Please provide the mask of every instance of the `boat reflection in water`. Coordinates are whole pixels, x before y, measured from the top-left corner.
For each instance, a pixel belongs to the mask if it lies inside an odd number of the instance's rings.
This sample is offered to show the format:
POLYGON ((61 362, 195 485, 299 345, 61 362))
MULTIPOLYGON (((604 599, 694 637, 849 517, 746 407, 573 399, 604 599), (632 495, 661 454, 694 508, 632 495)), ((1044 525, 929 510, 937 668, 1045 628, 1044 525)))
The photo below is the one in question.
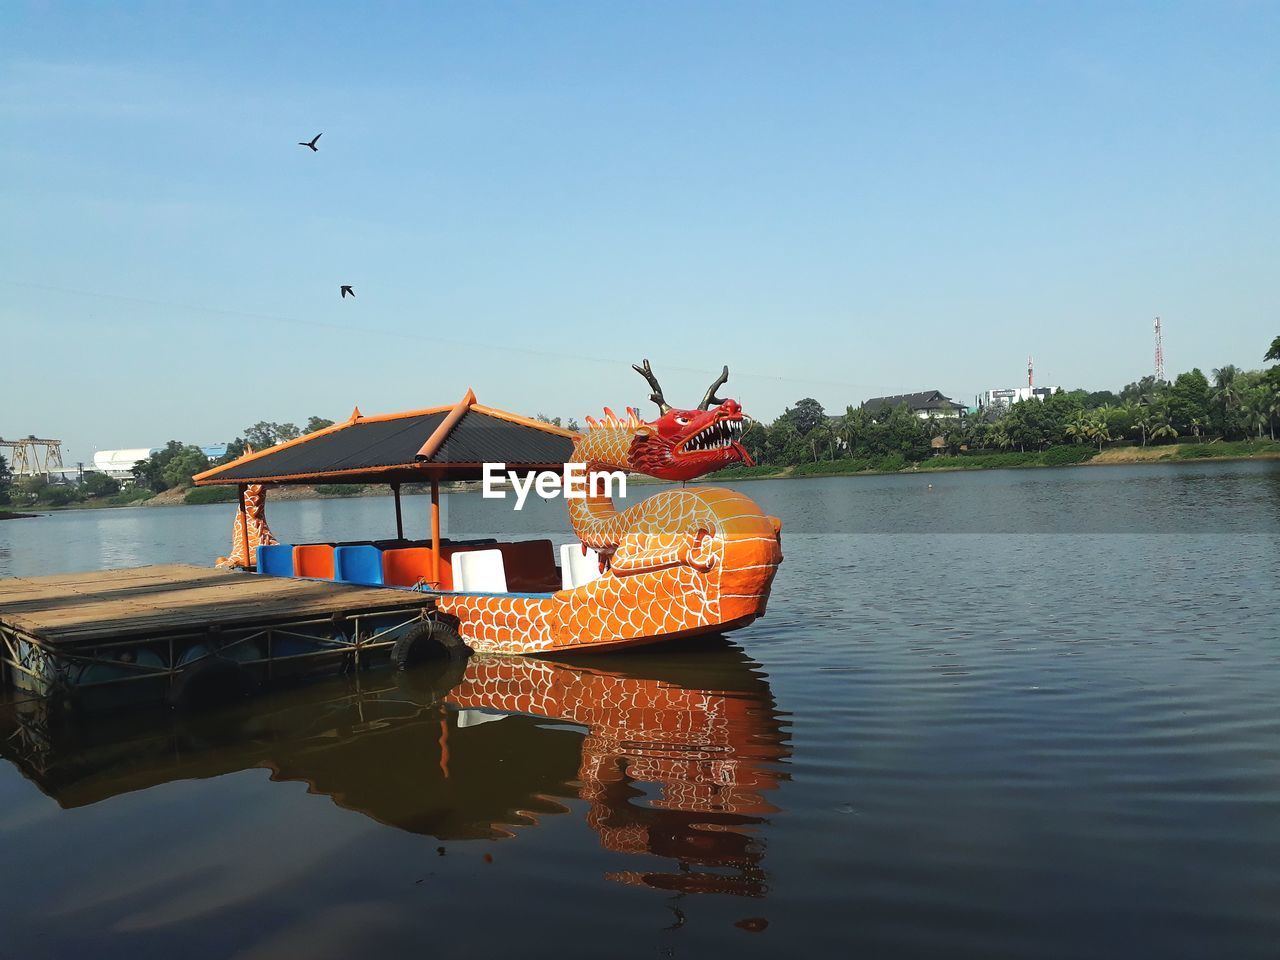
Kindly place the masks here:
POLYGON ((569 813, 572 800, 586 801, 586 818, 608 851, 666 859, 607 874, 613 880, 687 893, 714 892, 757 897, 765 892, 761 827, 777 809, 769 797, 785 777, 788 740, 768 684, 742 650, 725 642, 709 649, 614 657, 608 669, 515 657, 473 658, 463 667, 417 669, 404 674, 374 673, 275 694, 200 719, 143 717, 54 733, 39 713, 18 714, 0 749, 61 806, 75 807, 178 779, 210 777, 254 767, 270 768, 274 780, 301 781, 341 806, 402 830, 447 840, 503 837, 546 816, 569 813))

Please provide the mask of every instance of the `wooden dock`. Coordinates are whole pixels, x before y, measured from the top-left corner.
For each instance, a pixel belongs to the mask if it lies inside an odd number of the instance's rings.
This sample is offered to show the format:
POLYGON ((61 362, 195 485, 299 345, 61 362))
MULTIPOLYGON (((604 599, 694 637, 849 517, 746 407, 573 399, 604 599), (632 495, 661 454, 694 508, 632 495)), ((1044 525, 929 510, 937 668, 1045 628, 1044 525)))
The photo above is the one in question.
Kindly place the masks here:
POLYGON ((171 693, 181 676, 217 663, 225 674, 229 665, 260 680, 273 676, 284 661, 324 660, 359 669, 373 650, 390 647, 434 605, 432 596, 412 591, 275 577, 185 565, 167 565, 0 580, 0 657, 14 685, 33 693, 48 693, 141 681, 171 693))

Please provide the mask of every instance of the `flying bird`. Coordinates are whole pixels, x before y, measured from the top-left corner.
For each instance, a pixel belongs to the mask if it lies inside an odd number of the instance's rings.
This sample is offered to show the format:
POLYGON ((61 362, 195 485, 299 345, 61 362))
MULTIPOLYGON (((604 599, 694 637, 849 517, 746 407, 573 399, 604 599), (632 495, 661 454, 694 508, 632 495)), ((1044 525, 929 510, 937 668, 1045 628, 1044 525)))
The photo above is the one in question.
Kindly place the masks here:
POLYGON ((298 145, 309 147, 314 152, 318 152, 318 148, 316 144, 318 140, 322 135, 322 133, 318 133, 310 142, 298 142, 298 145))
POLYGON ((340 295, 344 300, 349 294, 352 298, 356 298, 354 292, 352 285, 340 285, 340 295))

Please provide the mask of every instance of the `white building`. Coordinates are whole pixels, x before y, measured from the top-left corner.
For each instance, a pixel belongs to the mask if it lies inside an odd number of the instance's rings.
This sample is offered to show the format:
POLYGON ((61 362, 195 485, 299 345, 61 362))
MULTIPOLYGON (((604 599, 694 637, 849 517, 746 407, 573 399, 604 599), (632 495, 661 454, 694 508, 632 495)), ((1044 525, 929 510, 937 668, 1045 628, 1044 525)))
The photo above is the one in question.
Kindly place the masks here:
POLYGON ((1043 387, 1021 386, 1023 387, 991 389, 980 395, 976 398, 978 406, 985 409, 996 408, 1006 408, 1016 402, 1031 399, 1043 400, 1054 393, 1059 388, 1053 387, 1043 387))
MULTIPOLYGON (((98 451, 94 453, 92 469, 118 480, 127 480, 132 478, 132 470, 138 461, 149 459, 163 448, 153 447, 98 451)), ((228 444, 224 443, 198 445, 199 449, 212 462, 222 457, 228 449, 228 444)))
POLYGON ((139 461, 148 459, 154 454, 159 452, 159 448, 132 448, 128 449, 96 451, 93 458, 93 469, 117 480, 132 478, 132 469, 139 461))

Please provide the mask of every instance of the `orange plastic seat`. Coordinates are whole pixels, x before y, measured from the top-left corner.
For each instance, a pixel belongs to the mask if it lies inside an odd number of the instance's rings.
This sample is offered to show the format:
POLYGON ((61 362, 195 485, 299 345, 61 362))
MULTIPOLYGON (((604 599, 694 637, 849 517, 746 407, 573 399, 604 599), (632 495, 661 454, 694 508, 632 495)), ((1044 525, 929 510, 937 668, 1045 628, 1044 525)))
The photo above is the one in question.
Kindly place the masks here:
MULTIPOLYGON (((405 547, 382 551, 383 583, 392 586, 411 587, 421 582, 430 582, 432 578, 432 551, 430 547, 405 547)), ((447 548, 442 547, 442 557, 440 571, 441 579, 446 582, 442 589, 451 589, 451 575, 448 565, 447 548)))
POLYGON ((382 550, 383 583, 391 586, 410 587, 430 576, 430 550, 418 547, 397 547, 382 550))
POLYGON ((330 580, 334 580, 334 547, 330 544, 295 545, 293 553, 294 576, 330 580))
MULTIPOLYGON (((383 573, 383 584, 390 586, 411 587, 421 582, 431 583, 432 577, 432 551, 430 546, 418 547, 408 547, 384 550, 382 555, 383 573)), ((492 540, 480 540, 464 543, 442 543, 440 554, 440 590, 449 591, 454 589, 451 562, 452 556, 456 553, 484 549, 492 549, 495 545, 492 540)))

